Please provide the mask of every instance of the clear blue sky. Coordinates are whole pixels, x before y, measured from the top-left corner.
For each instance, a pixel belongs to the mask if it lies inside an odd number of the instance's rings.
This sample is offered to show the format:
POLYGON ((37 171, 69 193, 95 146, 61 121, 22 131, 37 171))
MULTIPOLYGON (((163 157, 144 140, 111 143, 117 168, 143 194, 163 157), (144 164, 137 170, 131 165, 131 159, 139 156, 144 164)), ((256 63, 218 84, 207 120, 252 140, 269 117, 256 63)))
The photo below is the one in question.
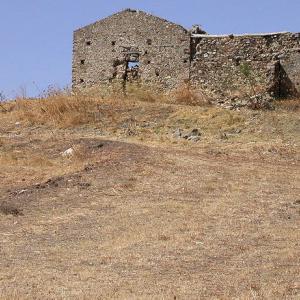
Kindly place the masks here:
POLYGON ((27 90, 27 95, 35 95, 52 83, 62 87, 70 84, 71 78, 72 34, 73 30, 105 17, 125 8, 134 8, 144 10, 175 22, 189 28, 194 24, 201 24, 205 30, 211 33, 236 33, 286 31, 300 32, 300 0, 154 0, 35 0, 0 0, 0 38, 0 88, 9 98, 20 92, 20 86, 27 90))

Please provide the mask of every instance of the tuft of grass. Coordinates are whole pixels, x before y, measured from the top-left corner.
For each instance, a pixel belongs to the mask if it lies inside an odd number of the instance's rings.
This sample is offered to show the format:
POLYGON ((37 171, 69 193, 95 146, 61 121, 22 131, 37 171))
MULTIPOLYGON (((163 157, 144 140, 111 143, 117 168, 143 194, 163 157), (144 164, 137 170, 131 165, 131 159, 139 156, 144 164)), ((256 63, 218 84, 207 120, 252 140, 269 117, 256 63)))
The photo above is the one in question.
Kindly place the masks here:
POLYGON ((11 166, 20 167, 45 167, 52 166, 53 164, 49 159, 41 154, 37 154, 32 152, 27 151, 20 152, 22 151, 6 151, 2 153, 0 153, 0 162, 3 167, 6 166, 13 167, 11 166))
POLYGON ((296 98, 298 99, 292 99, 277 101, 275 103, 277 108, 288 111, 295 112, 299 111, 300 109, 300 98, 296 98))
POLYGON ((103 102, 103 98, 81 94, 71 96, 62 94, 57 94, 44 99, 15 100, 14 111, 18 120, 23 120, 31 124, 38 124, 42 125, 47 124, 56 126, 62 128, 74 127, 74 126, 99 122, 103 114, 113 116, 121 105, 126 105, 118 99, 109 99, 103 102), (109 105, 109 110, 107 109, 109 105))
POLYGON ((151 90, 146 88, 142 86, 137 86, 132 84, 127 87, 126 92, 126 98, 133 100, 147 102, 151 103, 158 102, 165 102, 165 97, 162 93, 151 90))
POLYGON ((207 106, 211 105, 211 99, 201 91, 196 91, 192 89, 189 85, 185 84, 180 86, 171 94, 172 102, 175 104, 185 105, 196 106, 207 106))

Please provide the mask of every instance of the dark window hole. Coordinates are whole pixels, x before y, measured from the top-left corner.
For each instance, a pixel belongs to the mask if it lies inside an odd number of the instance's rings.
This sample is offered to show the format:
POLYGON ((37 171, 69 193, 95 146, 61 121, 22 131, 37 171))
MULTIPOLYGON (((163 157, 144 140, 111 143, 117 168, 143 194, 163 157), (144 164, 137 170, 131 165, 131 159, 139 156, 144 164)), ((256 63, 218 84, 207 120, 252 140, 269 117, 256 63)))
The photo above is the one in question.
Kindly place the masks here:
POLYGON ((91 41, 87 41, 86 44, 88 46, 92 45, 91 44, 91 41))
POLYGON ((83 59, 80 61, 81 65, 84 65, 85 64, 85 60, 83 59))
POLYGON ((112 46, 114 46, 116 45, 116 41, 112 41, 111 45, 112 43, 112 46))
POLYGON ((147 39, 147 43, 148 45, 152 45, 152 40, 151 39, 147 39))
POLYGON ((80 83, 84 83, 84 79, 80 79, 80 83))
POLYGON ((155 70, 155 73, 157 77, 160 75, 158 70, 155 70))

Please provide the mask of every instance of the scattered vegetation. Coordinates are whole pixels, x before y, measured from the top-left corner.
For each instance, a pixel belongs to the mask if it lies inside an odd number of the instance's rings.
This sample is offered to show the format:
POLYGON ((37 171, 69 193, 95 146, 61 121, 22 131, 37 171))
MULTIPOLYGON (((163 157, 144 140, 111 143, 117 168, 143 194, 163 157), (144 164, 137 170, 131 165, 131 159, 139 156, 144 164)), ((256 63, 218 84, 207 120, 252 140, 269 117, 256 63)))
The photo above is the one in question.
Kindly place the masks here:
POLYGON ((187 105, 196 106, 200 106, 202 107, 211 105, 211 101, 209 97, 203 92, 199 90, 197 91, 193 90, 189 85, 186 84, 181 86, 171 94, 171 102, 175 104, 187 105))
MULTIPOLYGON (((250 92, 246 93, 246 96, 250 97, 258 94, 262 91, 263 91, 263 87, 258 84, 257 80, 256 75, 253 70, 250 64, 246 62, 239 65, 239 70, 243 77, 245 78, 246 82, 250 89, 250 92)), ((256 109, 256 104, 251 104, 254 106, 253 109, 256 109)))
POLYGON ((206 97, 200 98, 185 86, 169 97, 139 89, 123 95, 115 93, 101 97, 98 93, 72 94, 68 91, 50 90, 37 99, 19 99, 3 103, 4 109, 0 110, 0 220, 3 237, 0 298, 19 298, 26 292, 32 298, 58 297, 62 295, 62 281, 64 296, 74 296, 74 282, 85 298, 94 298, 99 295, 103 298, 139 298, 160 297, 184 298, 188 297, 258 299, 285 299, 299 295, 298 272, 298 243, 297 228, 299 217, 299 205, 297 185, 299 178, 299 100, 277 102, 274 111, 227 110, 210 104, 206 97), (179 129, 185 131, 196 129, 201 133, 197 142, 175 137, 174 132, 179 129), (192 277, 179 283, 176 279, 186 272, 192 277), (149 264, 156 266, 149 273, 149 264), (70 155, 63 155, 71 148, 70 155), (5 263, 8 256, 12 262, 5 263), (174 277, 167 270, 172 270, 174 277))
POLYGON ((256 93, 255 87, 256 83, 255 77, 252 69, 249 63, 242 63, 239 67, 242 74, 246 79, 251 89, 251 93, 252 92, 254 96, 256 93))
POLYGON ((300 110, 300 98, 298 99, 280 100, 276 101, 275 104, 278 109, 285 110, 291 112, 296 112, 300 110))
POLYGON ((30 125, 47 125, 56 128, 70 128, 86 124, 96 126, 107 133, 120 134, 125 133, 132 136, 144 136, 154 133, 167 136, 171 130, 181 127, 185 129, 197 127, 206 131, 205 136, 217 137, 219 133, 239 127, 253 136, 258 135, 260 139, 265 136, 270 134, 269 130, 261 130, 262 126, 266 128, 273 126, 274 133, 279 131, 288 136, 297 129, 298 112, 300 104, 299 99, 276 101, 274 111, 264 111, 251 112, 251 110, 233 111, 223 109, 211 104, 209 98, 193 91, 187 86, 182 86, 171 95, 167 96, 157 93, 153 93, 133 86, 126 95, 115 93, 105 96, 99 96, 99 93, 79 93, 73 94, 67 90, 50 89, 37 99, 17 99, 13 101, 3 103, 2 118, 4 122, 10 121, 30 125), (283 112, 289 111, 288 116, 283 112), (280 120, 276 124, 273 120, 280 120))
POLYGON ((32 124, 49 124, 57 125, 61 127, 69 127, 95 121, 96 116, 100 109, 99 109, 101 102, 97 99, 83 96, 55 95, 47 98, 48 99, 20 100, 16 100, 15 109, 20 120, 24 120, 32 124))

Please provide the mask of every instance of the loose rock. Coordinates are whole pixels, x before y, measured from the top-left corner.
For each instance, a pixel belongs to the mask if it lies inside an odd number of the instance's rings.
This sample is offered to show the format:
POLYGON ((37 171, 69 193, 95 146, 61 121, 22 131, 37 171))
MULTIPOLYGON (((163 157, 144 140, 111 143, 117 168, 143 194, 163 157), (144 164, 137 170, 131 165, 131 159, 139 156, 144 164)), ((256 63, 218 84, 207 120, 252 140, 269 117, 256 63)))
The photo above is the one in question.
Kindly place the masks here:
POLYGON ((179 128, 175 130, 173 134, 173 137, 176 138, 181 138, 182 136, 182 131, 183 133, 182 129, 179 129, 179 128))
POLYGON ((74 149, 72 148, 70 148, 68 149, 63 152, 62 151, 62 156, 65 157, 70 157, 74 155, 74 149))
POLYGON ((199 130, 197 129, 192 129, 191 131, 183 132, 183 130, 179 128, 174 131, 173 136, 175 138, 182 138, 187 140, 190 141, 196 142, 200 140, 201 134, 199 130))
POLYGON ((200 131, 197 129, 193 129, 193 130, 183 135, 183 139, 184 138, 188 140, 190 140, 190 138, 195 137, 200 137, 201 135, 200 131))

